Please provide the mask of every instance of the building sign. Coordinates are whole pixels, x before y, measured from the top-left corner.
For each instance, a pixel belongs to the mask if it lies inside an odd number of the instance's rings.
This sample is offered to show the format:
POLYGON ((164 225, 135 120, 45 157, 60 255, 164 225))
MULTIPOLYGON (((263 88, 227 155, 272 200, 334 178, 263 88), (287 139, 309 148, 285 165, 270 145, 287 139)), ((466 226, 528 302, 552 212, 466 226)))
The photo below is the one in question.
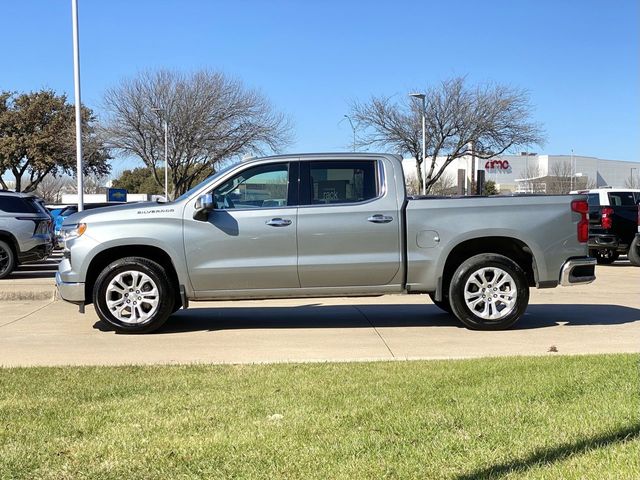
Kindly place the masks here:
POLYGON ((511 172, 511 166, 508 160, 488 160, 485 164, 485 170, 496 172, 500 172, 505 173, 511 172))
POLYGON ((127 202, 127 189, 112 188, 107 189, 107 202, 127 202))

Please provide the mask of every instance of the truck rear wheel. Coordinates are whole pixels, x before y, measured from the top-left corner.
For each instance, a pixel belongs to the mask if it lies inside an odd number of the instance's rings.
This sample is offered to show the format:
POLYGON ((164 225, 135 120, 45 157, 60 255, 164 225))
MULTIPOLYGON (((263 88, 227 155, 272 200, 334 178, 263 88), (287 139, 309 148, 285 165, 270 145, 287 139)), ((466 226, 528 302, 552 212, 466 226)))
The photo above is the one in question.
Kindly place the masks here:
POLYGON ((96 281, 93 292, 93 300, 98 316, 115 330, 120 333, 148 333, 160 327, 172 313, 174 305, 174 295, 171 291, 171 282, 164 268, 156 262, 140 257, 127 257, 113 262, 103 269, 96 281))
POLYGON ((508 257, 496 254, 479 254, 468 259, 459 266, 452 277, 449 290, 449 295, 452 311, 461 322, 468 328, 478 330, 502 330, 510 327, 523 315, 527 307, 529 298, 529 288, 526 274, 520 266, 508 257))
POLYGON ((627 254, 630 261, 633 265, 640 267, 640 236, 636 236, 632 242, 629 249, 628 254, 627 254))

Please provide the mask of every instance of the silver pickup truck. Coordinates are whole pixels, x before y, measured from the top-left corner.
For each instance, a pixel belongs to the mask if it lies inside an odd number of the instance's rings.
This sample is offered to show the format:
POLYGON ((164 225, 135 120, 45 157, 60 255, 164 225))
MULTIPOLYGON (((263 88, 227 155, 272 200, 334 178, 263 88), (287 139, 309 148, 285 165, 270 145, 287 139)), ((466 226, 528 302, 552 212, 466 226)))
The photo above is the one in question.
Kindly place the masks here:
POLYGON ((56 280, 61 298, 81 306, 93 302, 98 316, 117 331, 135 333, 155 331, 175 310, 188 307, 189 301, 307 297, 369 296, 387 294, 428 294, 437 306, 453 314, 468 328, 490 330, 509 328, 522 316, 529 302, 529 287, 549 288, 561 285, 583 284, 594 281, 595 260, 587 256, 588 224, 586 199, 579 196, 510 196, 447 198, 407 197, 400 159, 392 154, 351 154, 288 155, 249 160, 219 172, 172 202, 122 205, 73 214, 65 220, 62 230, 65 247, 56 280))

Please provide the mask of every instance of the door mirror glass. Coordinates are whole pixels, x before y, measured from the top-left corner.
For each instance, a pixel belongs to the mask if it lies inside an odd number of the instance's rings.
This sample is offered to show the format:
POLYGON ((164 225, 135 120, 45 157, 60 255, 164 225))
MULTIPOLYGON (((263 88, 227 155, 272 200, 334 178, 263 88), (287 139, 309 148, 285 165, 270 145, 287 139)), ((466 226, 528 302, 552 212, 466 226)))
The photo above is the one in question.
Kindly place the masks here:
POLYGON ((214 205, 213 201, 213 197, 211 193, 200 196, 196 201, 195 208, 194 216, 193 214, 194 219, 200 220, 204 219, 211 210, 213 210, 214 205))

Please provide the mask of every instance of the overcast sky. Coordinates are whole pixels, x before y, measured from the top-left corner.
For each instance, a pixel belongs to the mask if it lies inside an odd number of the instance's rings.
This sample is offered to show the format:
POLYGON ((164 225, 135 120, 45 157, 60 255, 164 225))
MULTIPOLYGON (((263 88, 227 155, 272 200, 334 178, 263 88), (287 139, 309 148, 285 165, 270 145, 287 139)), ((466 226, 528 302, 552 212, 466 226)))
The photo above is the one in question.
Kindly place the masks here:
MULTIPOLYGON (((545 126, 549 141, 538 153, 587 155, 624 160, 639 160, 640 125, 639 26, 640 13, 637 0, 595 1, 590 0, 478 1, 238 1, 173 0, 169 1, 79 0, 83 102, 99 113, 103 90, 140 70, 166 67, 188 71, 203 68, 218 69, 263 92, 277 108, 292 117, 296 142, 288 150, 299 152, 349 150, 351 131, 347 121, 341 121, 351 99, 365 99, 373 94, 402 95, 452 76, 467 74, 471 82, 495 81, 528 89, 536 109, 534 118, 545 126)), ((3 50, 0 71, 0 90, 28 91, 48 87, 73 98, 71 0, 3 1, 0 40, 3 50)))

